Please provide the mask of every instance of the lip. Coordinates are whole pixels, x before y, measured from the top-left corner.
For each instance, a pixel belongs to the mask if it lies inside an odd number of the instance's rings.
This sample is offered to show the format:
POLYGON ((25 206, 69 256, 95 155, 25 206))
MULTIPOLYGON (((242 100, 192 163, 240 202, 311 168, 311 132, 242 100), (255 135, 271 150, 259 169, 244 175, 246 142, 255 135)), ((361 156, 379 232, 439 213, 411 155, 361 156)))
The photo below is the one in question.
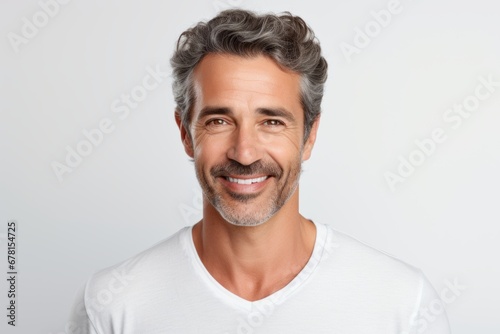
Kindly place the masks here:
POLYGON ((246 175, 242 176, 238 175, 230 175, 218 177, 224 187, 230 191, 234 193, 249 194, 256 193, 262 190, 269 182, 272 177, 273 176, 261 174, 259 175, 246 175), (267 177, 266 179, 260 182, 248 184, 243 184, 229 181, 228 178, 247 180, 262 178, 263 177, 267 177))

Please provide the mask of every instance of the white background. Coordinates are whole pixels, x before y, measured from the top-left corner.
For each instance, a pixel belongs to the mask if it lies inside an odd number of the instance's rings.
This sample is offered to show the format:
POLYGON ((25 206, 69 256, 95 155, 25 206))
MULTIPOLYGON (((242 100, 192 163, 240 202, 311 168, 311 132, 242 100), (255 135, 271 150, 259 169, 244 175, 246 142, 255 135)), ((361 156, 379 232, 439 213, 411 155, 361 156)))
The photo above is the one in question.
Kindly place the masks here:
POLYGON ((467 287, 447 308, 453 333, 500 333, 498 317, 500 232, 499 222, 500 152, 500 86, 457 128, 442 119, 447 109, 473 95, 481 76, 500 82, 500 7, 496 2, 481 0, 402 0, 387 26, 371 32, 370 43, 348 59, 341 50, 342 43, 354 44, 355 30, 373 26, 373 13, 387 8, 389 1, 253 1, 245 0, 197 1, 70 1, 15 52, 7 34, 21 35, 25 16, 31 23, 41 8, 37 1, 2 0, 0 7, 0 187, 0 257, 1 333, 64 333, 69 309, 76 291, 92 273, 133 255, 199 219, 199 192, 191 162, 183 152, 173 115, 174 106, 169 77, 122 120, 111 109, 111 103, 140 85, 149 67, 170 71, 168 62, 179 33, 198 21, 211 18, 218 10, 234 5, 263 12, 289 11, 304 18, 316 32, 330 66, 319 137, 311 160, 305 164, 301 184, 301 213, 317 222, 326 223, 423 270, 440 293, 446 286, 444 282, 456 280, 467 287), (10 218, 18 221, 18 327, 6 326, 6 224, 10 218), (88 156, 59 182, 50 164, 65 161, 68 146, 74 149, 85 139, 81 131, 94 129, 107 117, 116 126, 88 156), (397 171, 400 156, 407 158, 417 149, 415 140, 429 139, 434 128, 442 128, 447 138, 392 192, 383 174, 397 171))

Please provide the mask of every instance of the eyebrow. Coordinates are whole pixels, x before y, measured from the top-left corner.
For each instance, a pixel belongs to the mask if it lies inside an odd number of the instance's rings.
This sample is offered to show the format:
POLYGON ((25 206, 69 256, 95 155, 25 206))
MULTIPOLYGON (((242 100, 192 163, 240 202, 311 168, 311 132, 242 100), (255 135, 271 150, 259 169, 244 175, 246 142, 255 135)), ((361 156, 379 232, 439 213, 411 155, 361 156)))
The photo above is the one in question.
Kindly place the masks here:
MULTIPOLYGON (((285 119, 290 122, 296 122, 294 115, 289 111, 283 108, 277 107, 279 108, 258 108, 256 111, 258 114, 273 117, 280 117, 285 119)), ((233 112, 230 108, 222 107, 212 107, 208 106, 203 108, 198 115, 198 119, 202 119, 209 116, 214 115, 227 115, 232 116, 233 112)))
POLYGON ((289 111, 283 108, 257 108, 257 113, 268 116, 273 117, 279 117, 283 118, 292 123, 296 121, 296 120, 293 114, 289 111))
POLYGON ((210 107, 204 107, 200 112, 198 116, 198 120, 213 115, 230 115, 230 117, 233 113, 229 108, 223 107, 212 107, 208 106, 210 107))

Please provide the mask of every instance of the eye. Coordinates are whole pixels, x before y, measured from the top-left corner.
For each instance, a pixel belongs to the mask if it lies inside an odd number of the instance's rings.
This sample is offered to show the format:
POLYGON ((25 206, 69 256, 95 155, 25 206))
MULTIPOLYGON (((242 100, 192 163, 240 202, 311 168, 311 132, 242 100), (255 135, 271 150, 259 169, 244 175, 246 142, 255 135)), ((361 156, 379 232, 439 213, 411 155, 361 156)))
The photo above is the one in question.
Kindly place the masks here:
POLYGON ((271 120, 267 120, 262 124, 266 125, 275 127, 276 126, 280 126, 285 124, 282 121, 274 119, 269 119, 271 120))
POLYGON ((211 119, 206 122, 207 127, 208 126, 219 126, 229 124, 223 119, 211 119))

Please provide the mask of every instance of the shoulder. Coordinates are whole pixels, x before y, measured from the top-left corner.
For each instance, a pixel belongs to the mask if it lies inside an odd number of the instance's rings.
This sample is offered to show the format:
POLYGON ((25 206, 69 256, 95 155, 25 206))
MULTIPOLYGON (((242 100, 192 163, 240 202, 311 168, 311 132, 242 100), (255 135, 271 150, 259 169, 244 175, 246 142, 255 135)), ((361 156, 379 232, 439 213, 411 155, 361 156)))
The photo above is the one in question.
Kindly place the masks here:
POLYGON ((406 292, 415 296, 420 293, 425 281, 425 277, 420 269, 413 266, 400 259, 385 252, 375 248, 347 234, 339 231, 328 225, 322 225, 326 227, 326 239, 321 263, 322 271, 335 278, 349 282, 353 282, 362 289, 370 289, 374 291, 386 292, 389 290, 400 293, 406 292))
POLYGON ((155 244, 149 248, 117 264, 99 271, 92 276, 92 281, 94 285, 98 285, 104 283, 103 280, 115 277, 117 272, 125 272, 130 274, 137 273, 144 270, 150 269, 151 266, 161 263, 165 263, 175 259, 175 255, 182 253, 182 238, 188 233, 189 227, 185 227, 168 237, 155 244))
POLYGON ((383 271, 389 271, 392 273, 397 273, 403 275, 412 275, 419 274, 420 270, 393 255, 369 245, 350 235, 339 231, 328 225, 324 225, 327 231, 327 238, 325 250, 328 254, 336 258, 336 260, 349 261, 352 266, 358 265, 363 267, 364 270, 383 271))
POLYGON ((384 327, 388 324, 396 324, 405 330, 411 328, 410 333, 422 333, 424 329, 433 329, 424 333, 449 333, 447 319, 443 312, 430 323, 426 322, 425 316, 428 308, 440 301, 439 297, 434 289, 421 270, 394 256, 373 247, 345 233, 340 232, 328 225, 320 225, 324 246, 319 264, 314 277, 315 284, 311 285, 314 293, 315 302, 324 305, 328 313, 338 313, 343 315, 344 319, 356 319, 349 325, 354 327, 363 324, 375 325, 384 327))
POLYGON ((181 267, 186 265, 187 252, 184 241, 189 233, 191 227, 185 227, 169 237, 159 242, 148 249, 122 262, 97 272, 88 279, 84 292, 85 305, 89 313, 96 312, 102 313, 101 310, 119 307, 127 304, 139 297, 137 291, 141 292, 140 298, 146 298, 174 281, 178 281, 180 275, 185 273, 181 267))

